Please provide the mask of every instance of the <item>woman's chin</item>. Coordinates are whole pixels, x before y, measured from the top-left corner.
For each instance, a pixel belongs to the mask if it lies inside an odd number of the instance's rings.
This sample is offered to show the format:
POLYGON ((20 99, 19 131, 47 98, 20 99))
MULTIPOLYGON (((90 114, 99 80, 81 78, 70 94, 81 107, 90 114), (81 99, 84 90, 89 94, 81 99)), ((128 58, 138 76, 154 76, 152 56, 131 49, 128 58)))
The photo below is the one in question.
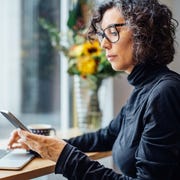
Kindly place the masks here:
POLYGON ((115 65, 111 64, 111 65, 113 69, 113 70, 118 71, 122 71, 122 69, 115 65))

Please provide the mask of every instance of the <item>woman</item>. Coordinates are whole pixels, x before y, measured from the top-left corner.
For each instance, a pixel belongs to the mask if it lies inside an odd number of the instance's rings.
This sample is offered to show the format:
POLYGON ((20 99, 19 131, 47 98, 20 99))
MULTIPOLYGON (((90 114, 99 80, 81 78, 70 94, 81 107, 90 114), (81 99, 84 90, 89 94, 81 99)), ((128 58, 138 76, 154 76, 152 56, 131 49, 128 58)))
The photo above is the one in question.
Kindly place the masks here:
POLYGON ((31 134, 27 132, 20 130, 15 131, 12 135, 9 142, 9 148, 13 148, 22 147, 27 149, 31 149, 39 153, 43 158, 47 158, 56 162, 55 173, 60 173, 69 179, 85 180, 122 179, 161 180, 180 180, 180 113, 179 109, 180 105, 180 76, 176 73, 168 69, 167 64, 173 61, 175 51, 174 44, 176 21, 172 18, 172 14, 168 7, 161 4, 156 0, 112 0, 101 4, 94 14, 90 24, 89 35, 91 40, 96 34, 102 46, 105 49, 107 58, 114 70, 123 71, 128 74, 128 82, 134 86, 134 90, 126 103, 119 113, 117 117, 113 119, 107 127, 96 132, 87 134, 67 140, 63 140, 31 134), (96 161, 92 161, 82 152, 97 151, 104 151, 112 150, 114 162, 122 173, 118 174, 111 169, 106 168, 96 161))

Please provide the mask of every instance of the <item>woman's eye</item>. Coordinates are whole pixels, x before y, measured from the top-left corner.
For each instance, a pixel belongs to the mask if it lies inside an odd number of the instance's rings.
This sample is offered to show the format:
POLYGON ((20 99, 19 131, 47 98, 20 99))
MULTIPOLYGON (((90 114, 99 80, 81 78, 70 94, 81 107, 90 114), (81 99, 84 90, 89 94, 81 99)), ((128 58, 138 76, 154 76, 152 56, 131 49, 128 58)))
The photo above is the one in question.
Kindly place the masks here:
POLYGON ((118 34, 117 30, 113 27, 110 28, 106 30, 108 35, 111 36, 117 36, 118 34))
POLYGON ((111 35, 117 36, 118 32, 117 34, 117 31, 113 31, 112 33, 111 31, 111 35))
POLYGON ((118 34, 119 33, 115 30, 111 30, 113 31, 108 31, 107 35, 110 36, 117 36, 118 34))

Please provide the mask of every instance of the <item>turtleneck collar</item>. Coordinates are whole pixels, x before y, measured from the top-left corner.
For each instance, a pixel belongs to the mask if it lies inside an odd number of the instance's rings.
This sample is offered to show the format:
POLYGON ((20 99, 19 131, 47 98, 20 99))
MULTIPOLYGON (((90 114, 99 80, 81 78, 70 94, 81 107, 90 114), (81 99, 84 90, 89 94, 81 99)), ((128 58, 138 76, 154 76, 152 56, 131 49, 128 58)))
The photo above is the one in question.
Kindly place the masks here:
POLYGON ((139 86, 141 86, 147 83, 153 79, 157 76, 157 73, 161 72, 168 69, 166 66, 155 66, 143 64, 138 64, 138 66, 137 64, 129 75, 128 78, 128 82, 132 85, 136 87, 139 86))

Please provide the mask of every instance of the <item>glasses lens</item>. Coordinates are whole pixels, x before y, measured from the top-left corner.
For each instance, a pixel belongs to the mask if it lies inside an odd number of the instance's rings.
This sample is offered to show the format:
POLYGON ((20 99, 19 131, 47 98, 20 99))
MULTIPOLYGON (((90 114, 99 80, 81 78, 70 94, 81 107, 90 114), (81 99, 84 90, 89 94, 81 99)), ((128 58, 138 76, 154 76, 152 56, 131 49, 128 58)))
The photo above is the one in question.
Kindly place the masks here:
POLYGON ((109 27, 110 28, 106 28, 104 31, 104 32, 106 36, 109 40, 109 41, 113 43, 114 42, 118 41, 119 39, 119 33, 115 27, 109 27))

